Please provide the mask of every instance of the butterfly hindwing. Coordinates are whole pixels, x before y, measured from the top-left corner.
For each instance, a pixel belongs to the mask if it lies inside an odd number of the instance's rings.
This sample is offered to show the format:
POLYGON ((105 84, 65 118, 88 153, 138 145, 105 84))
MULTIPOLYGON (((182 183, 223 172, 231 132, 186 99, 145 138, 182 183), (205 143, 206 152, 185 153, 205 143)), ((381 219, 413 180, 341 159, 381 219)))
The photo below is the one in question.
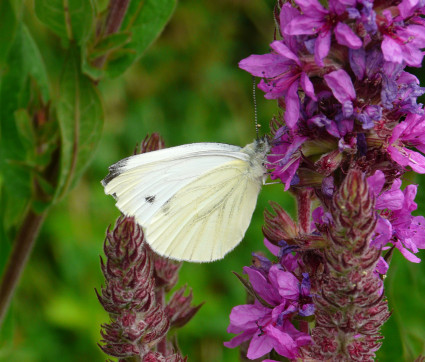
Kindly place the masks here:
POLYGON ((181 189, 166 203, 156 213, 145 227, 146 237, 152 248, 160 254, 176 259, 203 262, 221 259, 241 241, 249 224, 261 186, 261 181, 246 176, 250 171, 248 162, 240 160, 233 160, 207 172, 181 189))

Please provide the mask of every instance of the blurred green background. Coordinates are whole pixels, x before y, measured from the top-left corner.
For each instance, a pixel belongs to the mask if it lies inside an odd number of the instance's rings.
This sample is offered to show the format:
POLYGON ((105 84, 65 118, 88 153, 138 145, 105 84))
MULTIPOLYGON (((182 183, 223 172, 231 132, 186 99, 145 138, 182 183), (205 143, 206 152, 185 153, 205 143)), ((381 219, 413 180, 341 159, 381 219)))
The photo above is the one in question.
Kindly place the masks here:
MULTIPOLYGON (((167 146, 206 141, 220 142, 243 146, 254 139, 252 88, 251 76, 237 67, 238 61, 253 53, 266 53, 273 38, 274 26, 272 15, 274 1, 217 0, 213 1, 184 0, 179 2, 170 22, 160 37, 139 61, 120 78, 103 80, 100 84, 106 116, 102 138, 93 160, 82 179, 61 203, 54 207, 44 224, 15 296, 2 336, 0 355, 1 361, 100 361, 108 358, 98 348, 100 324, 108 321, 108 317, 98 302, 94 290, 103 284, 99 263, 106 228, 120 215, 111 197, 105 196, 99 181, 106 175, 108 166, 132 153, 134 148, 148 133, 159 132, 164 138, 167 146)), ((244 303, 246 292, 230 271, 239 271, 250 263, 252 251, 265 250, 262 240, 263 211, 269 200, 277 201, 293 214, 294 204, 290 194, 284 193, 281 184, 263 187, 251 225, 243 242, 222 261, 206 264, 183 264, 178 287, 187 283, 193 290, 195 303, 206 302, 194 319, 178 333, 180 347, 190 361, 238 361, 238 350, 225 349, 221 343, 233 337, 226 333, 229 312, 233 306, 244 303)), ((379 353, 379 361, 411 360, 424 351, 425 319, 424 297, 425 271, 424 263, 416 265, 406 262, 396 251, 386 284, 388 296, 393 315, 384 328, 385 342, 379 353)), ((26 21, 37 43, 47 42, 50 46, 41 52, 50 72, 59 73, 59 66, 55 63, 61 50, 59 40, 34 17, 31 1, 27 1, 26 21)), ((265 100, 258 91, 259 120, 266 131, 268 120, 278 111, 275 102, 265 100)), ((425 205, 425 193, 419 188, 418 204, 425 205)))

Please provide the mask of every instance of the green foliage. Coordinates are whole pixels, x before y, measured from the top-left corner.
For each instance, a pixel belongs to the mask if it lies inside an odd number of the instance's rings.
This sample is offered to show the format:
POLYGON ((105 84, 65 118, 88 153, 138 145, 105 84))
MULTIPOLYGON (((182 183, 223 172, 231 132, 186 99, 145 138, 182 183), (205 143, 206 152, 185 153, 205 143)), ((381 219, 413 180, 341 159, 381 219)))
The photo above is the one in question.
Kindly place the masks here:
POLYGON ((9 1, 0 1, 0 12, 2 20, 0 23, 0 66, 2 69, 5 65, 6 58, 11 44, 14 38, 15 33, 18 22, 13 11, 13 9, 9 1))
POLYGON ((61 157, 59 177, 57 183, 56 194, 59 198, 66 194, 73 181, 78 179, 91 158, 100 138, 103 122, 103 111, 100 98, 94 85, 85 75, 81 74, 79 67, 79 60, 78 53, 73 49, 71 49, 66 62, 60 84, 60 93, 57 104, 57 118, 60 126, 61 142, 61 157))
MULTIPOLYGON (((31 250, 31 248, 22 248, 16 235, 25 234, 35 236, 31 223, 25 224, 25 215, 46 214, 65 197, 78 182, 95 154, 100 139, 104 121, 103 96, 98 89, 99 81, 105 76, 122 74, 146 49, 158 36, 170 17, 176 1, 132 1, 126 12, 114 11, 104 1, 88 0, 35 0, 11 1, 0 1, 0 260, 0 270, 4 270, 12 246, 17 250, 31 250), (120 30, 123 18, 128 19, 125 30, 120 30), (119 26, 109 27, 111 21, 119 26), (83 72, 86 67, 91 72, 83 72)), ((56 352, 62 353, 62 343, 68 343, 68 338, 57 338, 55 332, 34 328, 37 323, 60 324, 66 328, 87 329, 84 323, 92 318, 96 329, 95 337, 82 350, 87 349, 98 358, 101 354, 96 345, 100 320, 81 308, 80 294, 75 286, 61 289, 74 298, 50 298, 46 313, 35 312, 42 319, 27 327, 27 336, 34 332, 30 340, 34 340, 47 354, 42 357, 23 348, 14 349, 14 340, 21 327, 20 313, 28 309, 18 293, 14 306, 19 311, 16 319, 8 315, 1 335, 5 341, 0 352, 0 359, 25 360, 38 360, 51 360, 56 352), (73 314, 68 312, 71 307, 80 316, 78 324, 73 314), (63 318, 63 313, 67 313, 68 319, 63 318)), ((45 266, 50 264, 52 260, 46 260, 35 273, 48 284, 54 282, 54 278, 45 278, 45 266)), ((37 296, 43 295, 44 284, 37 289, 29 289, 30 294, 37 296)), ((94 269, 98 270, 97 250, 90 258, 95 264, 94 269)), ((93 293, 91 302, 101 311, 93 293)), ((100 284, 100 280, 96 279, 91 288, 100 284)), ((9 268, 22 269, 12 263, 9 268)), ((101 242, 103 236, 97 235, 96 239, 101 242)), ((75 245, 73 237, 68 245, 75 245)), ((69 251, 66 256, 76 255, 69 251)), ((78 260, 87 260, 79 255, 78 260)), ((38 280, 31 283, 38 286, 38 280)), ((36 320, 33 315, 29 320, 36 320)))
POLYGON ((122 21, 118 31, 111 34, 109 30, 114 21, 109 18, 105 18, 105 24, 100 32, 91 37, 84 52, 83 61, 83 71, 94 79, 98 79, 105 76, 110 77, 115 77, 121 74, 140 57, 158 36, 170 18, 174 10, 176 4, 176 0, 146 0, 144 1, 133 1, 129 2, 128 9, 124 17, 119 21, 122 21))
POLYGON ((23 115, 31 97, 39 97, 47 100, 49 96, 49 86, 47 74, 43 60, 36 44, 24 24, 20 24, 17 29, 7 57, 7 66, 4 71, 1 81, 0 96, 0 123, 1 127, 0 160, 0 168, 3 180, 14 180, 14 182, 5 182, 2 203, 5 207, 3 222, 6 230, 20 222, 24 210, 31 196, 31 161, 33 161, 34 148, 30 149, 30 142, 34 142, 31 127, 23 115), (37 94, 34 94, 34 82, 38 85, 37 94))
POLYGON ((64 40, 70 41, 75 40, 78 45, 82 45, 90 33, 94 31, 93 27, 95 18, 95 7, 94 0, 71 0, 67 1, 61 0, 35 0, 35 11, 37 16, 41 21, 61 38, 64 40))

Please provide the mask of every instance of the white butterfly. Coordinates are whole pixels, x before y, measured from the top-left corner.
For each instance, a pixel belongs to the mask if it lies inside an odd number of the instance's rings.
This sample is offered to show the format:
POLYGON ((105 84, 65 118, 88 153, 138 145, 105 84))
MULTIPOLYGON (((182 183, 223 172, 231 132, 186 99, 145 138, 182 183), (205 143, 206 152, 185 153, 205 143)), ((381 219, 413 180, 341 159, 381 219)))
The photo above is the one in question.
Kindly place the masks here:
POLYGON ((159 254, 173 259, 197 262, 205 262, 221 259, 241 241, 249 225, 261 187, 267 177, 266 169, 264 165, 266 155, 270 148, 267 139, 259 139, 243 148, 233 145, 214 143, 194 143, 136 155, 124 159, 109 167, 109 173, 102 182, 106 194, 110 194, 117 200, 116 205, 125 216, 134 216, 137 223, 142 226, 147 243, 159 254))

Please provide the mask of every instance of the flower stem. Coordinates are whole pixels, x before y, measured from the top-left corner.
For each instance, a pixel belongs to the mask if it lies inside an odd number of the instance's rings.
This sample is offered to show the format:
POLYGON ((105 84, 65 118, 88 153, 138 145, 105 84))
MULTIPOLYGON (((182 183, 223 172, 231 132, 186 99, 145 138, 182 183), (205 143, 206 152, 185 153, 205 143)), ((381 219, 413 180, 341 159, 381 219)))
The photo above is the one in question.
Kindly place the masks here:
POLYGON ((110 8, 106 24, 105 32, 107 35, 112 34, 118 31, 121 25, 127 10, 130 0, 111 0, 110 3, 110 8))
POLYGON ((0 286, 0 327, 1 327, 16 287, 30 255, 41 226, 42 225, 47 214, 47 210, 39 214, 37 214, 30 208, 26 215, 24 220, 14 242, 12 251, 7 263, 0 286))
MULTIPOLYGON (((102 36, 106 36, 117 32, 120 28, 125 15, 129 5, 130 0, 111 0, 109 6, 109 13, 106 21, 104 33, 103 32, 102 36)), ((94 65, 98 68, 102 68, 107 59, 108 55, 104 55, 94 60, 94 65)))

